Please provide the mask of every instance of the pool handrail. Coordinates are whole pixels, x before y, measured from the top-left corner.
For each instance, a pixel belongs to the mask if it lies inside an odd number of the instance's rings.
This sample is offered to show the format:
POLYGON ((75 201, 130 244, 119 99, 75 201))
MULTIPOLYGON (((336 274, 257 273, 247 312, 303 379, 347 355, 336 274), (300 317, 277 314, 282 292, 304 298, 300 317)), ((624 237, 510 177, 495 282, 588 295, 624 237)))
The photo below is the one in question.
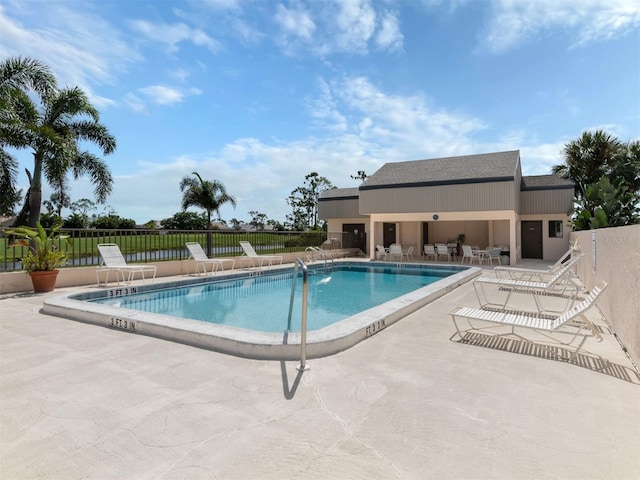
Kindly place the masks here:
POLYGON ((291 321, 292 311, 295 294, 295 289, 297 282, 297 278, 298 266, 302 267, 303 275, 302 309, 300 344, 301 348, 300 359, 300 364, 297 368, 298 371, 305 371, 310 368, 306 365, 306 344, 307 322, 307 309, 308 287, 308 266, 297 256, 294 263, 294 269, 292 283, 288 321, 288 332, 291 328, 291 321))

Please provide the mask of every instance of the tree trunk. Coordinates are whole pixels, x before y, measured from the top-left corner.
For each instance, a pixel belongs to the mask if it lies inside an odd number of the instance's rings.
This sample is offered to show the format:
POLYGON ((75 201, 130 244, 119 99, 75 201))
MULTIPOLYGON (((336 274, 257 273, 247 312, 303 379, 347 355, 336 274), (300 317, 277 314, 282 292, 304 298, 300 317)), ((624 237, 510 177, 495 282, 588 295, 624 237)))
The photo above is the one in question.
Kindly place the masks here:
POLYGON ((29 207, 28 226, 35 228, 37 223, 40 219, 41 203, 42 193, 40 187, 34 188, 32 187, 30 190, 29 207))
POLYGON ((39 222, 40 218, 42 195, 42 172, 43 156, 38 149, 34 154, 34 169, 33 174, 30 178, 30 189, 28 226, 35 228, 37 222, 39 222))
POLYGON ((212 242, 211 221, 211 214, 208 210, 207 215, 207 220, 208 218, 207 225, 206 246, 207 256, 210 257, 212 256, 212 242))

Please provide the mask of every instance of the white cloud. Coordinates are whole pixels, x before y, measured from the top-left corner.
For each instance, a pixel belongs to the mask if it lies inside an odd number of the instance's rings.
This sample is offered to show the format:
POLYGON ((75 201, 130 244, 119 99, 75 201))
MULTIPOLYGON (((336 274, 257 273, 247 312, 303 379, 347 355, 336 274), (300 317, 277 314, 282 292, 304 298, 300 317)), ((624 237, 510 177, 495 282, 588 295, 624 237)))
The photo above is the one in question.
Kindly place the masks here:
POLYGON ((132 93, 130 92, 125 95, 124 102, 125 106, 126 105, 134 111, 142 114, 146 110, 144 101, 132 93))
POLYGON ((331 92, 336 101, 335 108, 339 111, 333 115, 339 119, 338 113, 346 119, 348 131, 359 136, 366 143, 365 150, 376 153, 379 158, 394 159, 426 158, 430 155, 443 156, 461 154, 470 152, 473 144, 472 136, 485 128, 481 121, 466 115, 430 108, 424 97, 419 94, 407 96, 386 94, 363 77, 355 77, 331 84, 331 92))
POLYGON ((340 51, 347 51, 366 52, 368 42, 375 30, 376 18, 376 13, 369 0, 338 0, 339 10, 335 20, 337 29, 335 40, 337 46, 340 51))
POLYGON ((597 41, 607 40, 624 35, 640 25, 640 4, 635 0, 542 0, 532 2, 508 0, 495 0, 491 6, 491 18, 484 41, 487 48, 494 53, 500 53, 514 48, 554 29, 563 29, 574 35, 573 47, 580 46, 597 41))
POLYGON ((346 53, 364 55, 368 53, 372 44, 379 50, 392 51, 402 49, 403 39, 399 19, 390 9, 388 2, 375 3, 371 0, 333 0, 321 2, 305 0, 300 0, 288 8, 279 3, 276 8, 275 21, 280 30, 276 41, 287 54, 299 54, 307 52, 319 57, 325 57, 337 53, 346 53))
POLYGON ((188 71, 183 68, 178 68, 170 72, 170 76, 180 82, 184 82, 189 78, 190 74, 188 71))
POLYGON ((320 78, 317 83, 319 91, 318 95, 314 98, 307 101, 307 106, 311 115, 316 121, 316 125, 338 132, 344 132, 347 128, 347 119, 340 112, 336 101, 333 97, 330 85, 324 79, 320 78))
MULTIPOLYGON (((160 105, 168 105, 182 102, 186 93, 178 89, 161 85, 153 85, 151 86, 137 89, 142 93, 148 97, 151 101, 160 105)), ((187 93, 194 94, 199 93, 198 89, 192 89, 187 93)))
POLYGON ((403 43, 403 36, 400 30, 399 21, 396 15, 390 12, 386 12, 381 19, 381 26, 376 36, 376 44, 380 50, 401 50, 403 43))
POLYGON ((528 146, 520 146, 519 148, 522 161, 522 171, 523 175, 546 175, 551 173, 551 168, 556 165, 563 164, 563 159, 562 152, 565 142, 557 142, 553 143, 546 143, 528 146))
POLYGON ((301 9, 288 9, 281 4, 278 4, 276 11, 275 18, 276 22, 280 25, 286 34, 301 38, 307 40, 311 39, 316 27, 313 21, 307 12, 301 9))
POLYGON ((183 23, 165 24, 167 23, 154 23, 144 20, 135 20, 130 23, 134 30, 142 34, 151 40, 165 45, 170 53, 176 53, 179 49, 179 44, 183 42, 190 41, 195 45, 207 48, 215 53, 220 50, 220 44, 214 39, 210 37, 203 31, 199 29, 194 29, 183 23))
POLYGON ((95 85, 114 84, 119 74, 128 69, 130 65, 142 60, 141 55, 129 45, 121 33, 88 7, 83 10, 68 7, 65 2, 32 3, 7 0, 0 6, 1 56, 23 55, 27 52, 38 52, 34 57, 46 62, 55 73, 60 84, 79 86, 88 94, 91 101, 98 107, 106 107, 114 103, 111 99, 94 95, 91 87, 95 85), (105 48, 105 39, 108 39, 108 48, 105 48))
POLYGON ((239 10, 241 5, 241 0, 198 0, 194 3, 198 4, 200 2, 215 10, 239 10))

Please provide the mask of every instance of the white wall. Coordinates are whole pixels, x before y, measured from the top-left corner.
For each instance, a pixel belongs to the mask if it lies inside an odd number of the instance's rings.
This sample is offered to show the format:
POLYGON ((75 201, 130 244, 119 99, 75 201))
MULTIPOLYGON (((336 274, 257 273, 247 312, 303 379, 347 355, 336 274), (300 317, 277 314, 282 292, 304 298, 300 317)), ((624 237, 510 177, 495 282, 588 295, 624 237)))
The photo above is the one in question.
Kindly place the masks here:
POLYGON ((571 229, 568 225, 568 219, 566 215, 522 215, 520 218, 521 221, 542 221, 542 237, 543 259, 554 262, 559 259, 562 254, 568 250, 569 246, 571 229), (549 220, 557 220, 563 222, 563 237, 559 238, 549 237, 549 220))

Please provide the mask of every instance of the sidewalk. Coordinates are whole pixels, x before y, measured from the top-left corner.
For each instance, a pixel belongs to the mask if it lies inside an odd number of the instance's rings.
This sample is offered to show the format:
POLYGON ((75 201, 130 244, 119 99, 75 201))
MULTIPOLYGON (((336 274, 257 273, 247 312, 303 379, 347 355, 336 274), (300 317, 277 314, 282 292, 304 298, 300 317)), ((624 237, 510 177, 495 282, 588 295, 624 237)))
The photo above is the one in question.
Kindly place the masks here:
MULTIPOLYGON (((481 347, 450 341, 455 329, 447 312, 456 305, 477 305, 472 284, 467 284, 348 350, 332 357, 308 360, 310 370, 299 374, 296 362, 251 361, 152 338, 38 314, 44 295, 13 295, 0 300, 0 478, 7 479, 325 479, 640 479, 640 378, 595 308, 588 313, 602 327, 604 342, 586 341, 585 353, 568 363, 533 356, 513 342, 485 342, 481 347)), ((47 295, 61 295, 81 289, 63 287, 47 295)))

